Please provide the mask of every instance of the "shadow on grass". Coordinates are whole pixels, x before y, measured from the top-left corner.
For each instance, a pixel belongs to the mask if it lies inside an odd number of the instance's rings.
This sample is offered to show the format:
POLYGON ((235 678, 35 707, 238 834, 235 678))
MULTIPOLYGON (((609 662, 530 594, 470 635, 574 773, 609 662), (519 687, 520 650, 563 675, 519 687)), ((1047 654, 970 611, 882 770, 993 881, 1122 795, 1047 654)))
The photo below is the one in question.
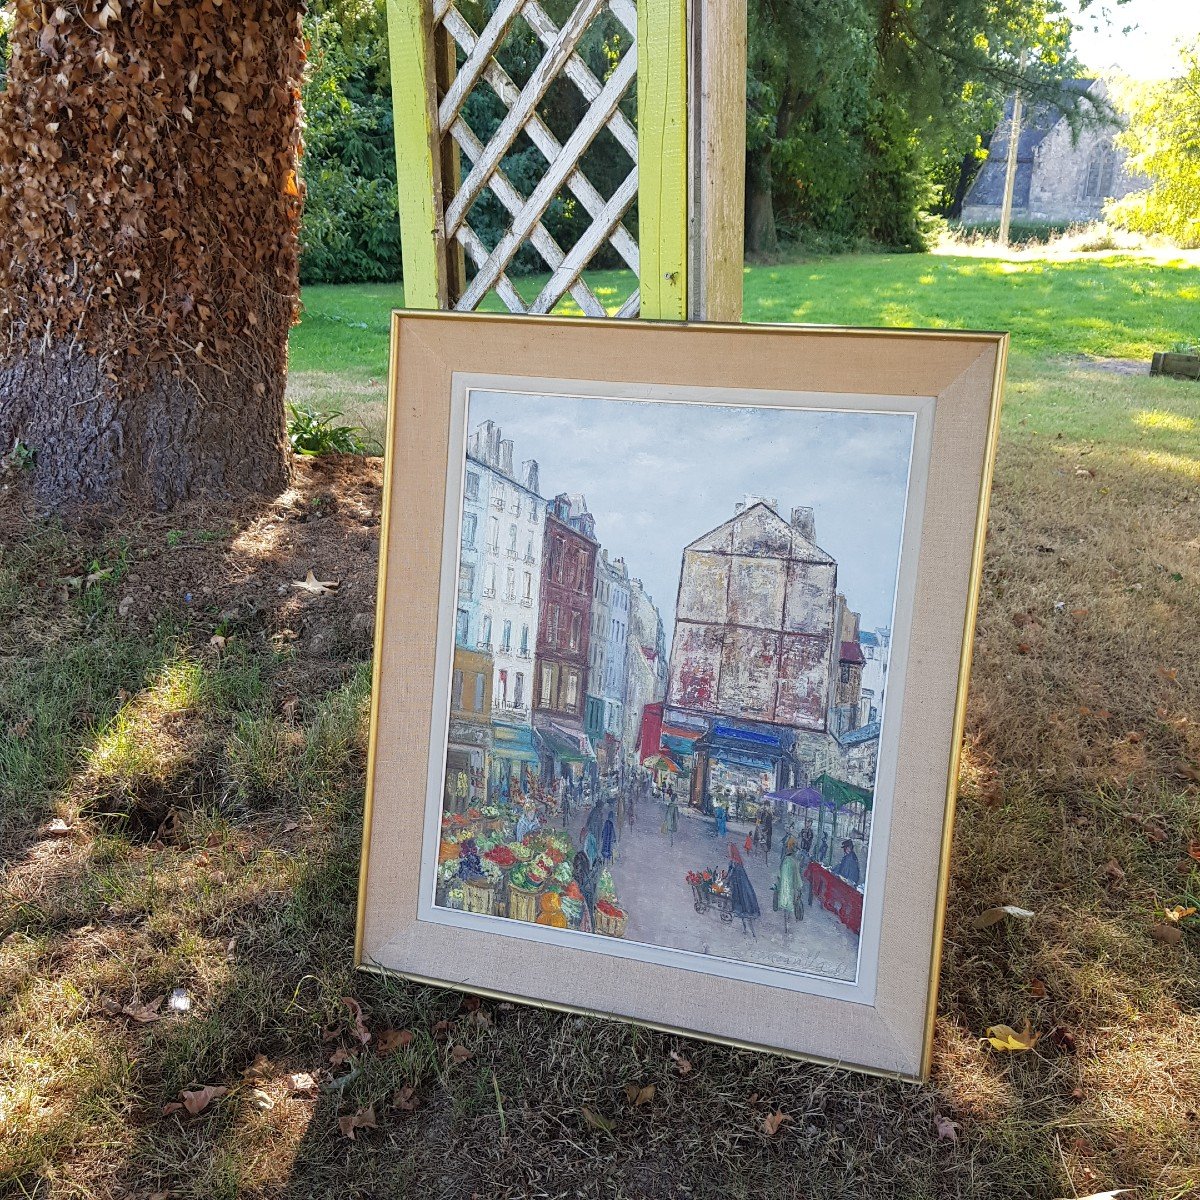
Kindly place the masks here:
MULTIPOLYGON (((1157 1200, 1181 1200, 1196 1190, 1200 1147, 1193 1104, 1200 1091, 1196 932, 1171 945, 1154 939, 1166 907, 1186 901, 1200 885, 1186 853, 1197 801, 1178 768, 1196 760, 1200 682, 1179 657, 1200 635, 1200 513, 1191 476, 1120 447, 1019 431, 1004 443, 993 508, 931 1084, 908 1086, 601 1021, 485 1002, 351 971, 368 677, 361 661, 331 678, 328 661, 283 648, 270 635, 288 615, 261 613, 220 653, 207 644, 212 621, 145 640, 137 663, 102 669, 89 689, 66 689, 39 746, 70 743, 23 777, 43 809, 15 808, 0 952, 0 985, 13 1000, 0 1015, 0 1076, 6 1079, 0 1166, 12 1194, 207 1197, 726 1197, 863 1196, 1037 1200, 1127 1186, 1157 1200), (177 817, 157 842, 101 817, 80 819, 74 839, 36 835, 45 813, 112 790, 136 796, 163 762, 177 817), (185 987, 192 1009, 144 1024, 105 1012, 104 1000, 137 1005, 185 987), (980 1043, 987 1025, 1028 1021, 1042 1037, 1031 1054, 1006 1056, 980 1043), (161 1111, 183 1090, 210 1084, 230 1089, 197 1115, 161 1111), (980 910, 1006 902, 1034 910, 1033 920, 973 929, 980 910), (410 1030, 411 1042, 384 1056, 374 1050, 387 1030, 410 1030), (370 1112, 376 1124, 343 1138, 337 1119, 370 1112), (345 996, 360 1002, 372 1040, 363 1047, 345 996), (107 743, 123 710, 131 733, 119 754, 107 743), (631 1106, 625 1088, 655 1085, 651 1103, 631 1106), (936 1134, 937 1116, 956 1122, 957 1141, 936 1134), (762 1118, 775 1111, 790 1119, 769 1137, 762 1118)), ((108 632, 86 622, 38 643, 36 687, 5 682, 4 713, 17 714, 11 696, 60 695, 59 673, 108 632)), ((218 551, 261 553, 261 570, 287 553, 296 529, 232 534, 218 551)), ((20 595, 37 594, 32 575, 13 584, 20 595)))

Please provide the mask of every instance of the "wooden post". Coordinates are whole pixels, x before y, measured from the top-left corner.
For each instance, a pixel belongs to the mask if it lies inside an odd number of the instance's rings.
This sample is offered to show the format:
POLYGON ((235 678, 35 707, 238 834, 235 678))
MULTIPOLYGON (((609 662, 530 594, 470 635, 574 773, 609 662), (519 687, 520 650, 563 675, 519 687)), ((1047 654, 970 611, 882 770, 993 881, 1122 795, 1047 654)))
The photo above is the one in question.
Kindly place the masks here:
POLYGON ((692 0, 690 11, 689 111, 690 120, 690 246, 688 318, 737 323, 742 319, 744 247, 747 0, 692 0))
POLYGON ((432 5, 426 0, 386 0, 397 175, 397 191, 402 233, 402 258, 406 308, 443 309, 450 305, 443 218, 442 159, 438 129, 436 86, 436 54, 432 29, 432 5))
MULTIPOLYGON (((1020 88, 1014 89, 1005 178, 999 233, 999 241, 1002 246, 1008 246, 1018 158, 1021 129, 1022 103, 1020 88)), ((1019 59, 1019 70, 1023 73, 1026 63, 1026 52, 1022 50, 1019 59)))
POLYGON ((638 199, 641 317, 652 319, 684 320, 688 314, 688 185, 687 0, 637 0, 637 85, 638 107, 638 199))

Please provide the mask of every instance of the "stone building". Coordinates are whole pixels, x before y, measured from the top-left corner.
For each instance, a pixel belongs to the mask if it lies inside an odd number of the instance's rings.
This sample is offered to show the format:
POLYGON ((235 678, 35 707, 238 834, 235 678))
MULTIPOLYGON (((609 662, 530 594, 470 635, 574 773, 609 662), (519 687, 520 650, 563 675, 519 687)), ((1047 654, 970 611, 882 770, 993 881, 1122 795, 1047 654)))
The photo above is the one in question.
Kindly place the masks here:
POLYGON ((593 598, 589 661, 589 683, 585 729, 596 751, 600 772, 612 770, 619 766, 624 713, 627 668, 626 649, 630 609, 630 584, 628 571, 624 559, 609 560, 607 551, 602 548, 596 566, 593 598))
POLYGON ((737 717, 808 730, 825 731, 828 722, 829 682, 834 662, 837 566, 833 559, 816 545, 812 509, 793 509, 791 523, 778 515, 775 501, 748 496, 729 521, 688 545, 684 552, 670 665, 667 705, 693 713, 737 717))
POLYGON ((885 627, 878 627, 872 631, 860 631, 859 642, 864 658, 864 666, 861 680, 860 703, 862 710, 860 724, 864 725, 881 719, 889 664, 891 631, 885 627))
POLYGON ((445 782, 445 799, 449 810, 461 812, 472 806, 483 802, 486 797, 492 745, 491 706, 492 657, 485 651, 456 646, 453 661, 445 782))
POLYGON ((632 765, 639 760, 639 746, 644 709, 663 700, 666 687, 666 655, 664 626, 660 612, 640 579, 630 577, 628 586, 629 598, 629 615, 625 653, 625 696, 621 735, 622 751, 627 763, 632 765))
MULTIPOLYGON (((1045 104, 1024 107, 1018 144, 1012 215, 1013 221, 1085 222, 1101 218, 1106 200, 1120 198, 1142 185, 1137 176, 1128 170, 1124 153, 1114 142, 1118 126, 1093 117, 1073 131, 1062 106, 1045 104)), ((1012 102, 1010 97, 1003 116, 988 145, 988 156, 965 195, 960 218, 967 223, 999 222, 1002 207, 1011 128, 1012 102)), ((1102 102, 1107 94, 1102 81, 1082 79, 1069 81, 1064 90, 1086 93, 1102 102)))
POLYGON ((561 494, 549 503, 545 516, 532 723, 541 743, 543 772, 551 777, 567 775, 578 777, 594 757, 583 724, 587 692, 592 603, 598 547, 592 515, 587 510, 583 497, 561 494))
POLYGON ((494 422, 486 421, 470 436, 467 451, 456 642, 485 651, 491 658, 490 711, 494 727, 492 784, 507 790, 524 779, 537 760, 532 733, 533 674, 541 584, 546 502, 538 493, 539 463, 530 459, 514 470, 514 447, 494 422))

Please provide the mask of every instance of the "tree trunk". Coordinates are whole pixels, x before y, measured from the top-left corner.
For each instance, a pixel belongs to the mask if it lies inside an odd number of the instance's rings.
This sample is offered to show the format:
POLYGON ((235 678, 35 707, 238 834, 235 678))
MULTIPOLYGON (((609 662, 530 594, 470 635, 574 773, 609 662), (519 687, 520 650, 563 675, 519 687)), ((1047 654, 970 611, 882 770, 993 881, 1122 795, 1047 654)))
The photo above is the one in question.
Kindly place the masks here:
POLYGON ((147 504, 163 509, 192 497, 275 491, 286 484, 290 469, 283 412, 288 333, 298 303, 297 232, 302 193, 297 180, 302 0, 83 0, 58 7, 17 0, 8 88, 0 97, 0 228, 20 232, 0 243, 0 436, 5 450, 17 439, 35 453, 34 487, 48 503, 147 504))
POLYGON ((751 170, 748 165, 746 176, 745 250, 750 253, 776 253, 779 244, 774 215, 771 179, 768 174, 765 179, 761 177, 760 170, 751 170))

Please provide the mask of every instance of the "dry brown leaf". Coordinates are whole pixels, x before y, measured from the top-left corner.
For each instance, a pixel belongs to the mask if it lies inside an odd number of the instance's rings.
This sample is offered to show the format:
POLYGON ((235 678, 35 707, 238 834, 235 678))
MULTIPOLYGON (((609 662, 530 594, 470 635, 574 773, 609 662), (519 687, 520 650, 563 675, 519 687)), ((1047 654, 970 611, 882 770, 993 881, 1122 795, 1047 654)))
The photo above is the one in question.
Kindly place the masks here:
POLYGON ((933 1120, 936 1133, 939 1140, 949 1140, 956 1145, 958 1141, 958 1124, 948 1117, 941 1114, 935 1114, 933 1120))
POLYGON ((1045 998, 1047 994, 1047 989, 1044 981, 1038 978, 1033 978, 1029 981, 1028 988, 1031 995, 1035 998, 1045 998))
POLYGON ((445 1040, 448 1036, 450 1028, 450 1022, 447 1018, 434 1023, 431 1031, 433 1038, 438 1041, 445 1040))
POLYGON ((685 1076, 691 1072, 693 1068, 693 1064, 684 1054, 672 1049, 669 1053, 669 1057, 673 1062, 677 1071, 680 1076, 685 1076))
POLYGON ((317 579, 313 570, 309 569, 304 580, 294 580, 292 586, 316 595, 330 595, 335 594, 341 581, 322 581, 317 579))
POLYGON ((472 1051, 460 1044, 456 1044, 450 1049, 449 1056, 450 1061, 456 1064, 460 1064, 470 1059, 473 1055, 472 1051))
POLYGON ((995 1049, 1010 1052, 1021 1052, 1033 1049, 1041 1035, 1031 1031, 1031 1022, 1027 1019, 1022 1030, 1018 1032, 1007 1025, 995 1025, 988 1028, 986 1039, 995 1049))
POLYGON ((184 1090, 179 1093, 182 1102, 177 1101, 171 1102, 163 1106, 162 1112, 166 1115, 185 1109, 190 1115, 198 1115, 206 1109, 212 1101, 228 1093, 228 1087, 216 1085, 209 1085, 198 1089, 184 1090))
POLYGON ((242 1075, 246 1080, 257 1082, 267 1078, 274 1072, 274 1067, 270 1060, 263 1053, 258 1053, 250 1065, 242 1071, 242 1075))
POLYGON ((765 1134, 769 1137, 775 1136, 783 1124, 792 1122, 793 1118, 781 1111, 777 1110, 762 1117, 762 1127, 765 1134))
POLYGON ((628 1083, 625 1089, 628 1102, 635 1107, 640 1107, 653 1101, 657 1090, 653 1083, 643 1086, 633 1083, 628 1083))
POLYGON ((353 1057, 353 1052, 345 1047, 339 1046, 330 1056, 329 1060, 330 1064, 335 1067, 341 1065, 353 1057))
POLYGON ((983 929, 1000 922, 1006 915, 1026 919, 1034 918, 1035 913, 1029 910, 1012 905, 1005 905, 990 908, 985 910, 971 922, 971 928, 976 929, 983 929))
POLYGON ((414 1111, 418 1106, 418 1101, 415 1096, 415 1088, 410 1085, 404 1085, 393 1094, 392 1101, 392 1108, 408 1112, 414 1111))
POLYGON ((377 1053, 382 1056, 389 1055, 399 1049, 405 1048, 411 1044, 414 1036, 411 1030, 401 1030, 386 1028, 377 1035, 375 1047, 377 1053))
POLYGON ((348 997, 343 997, 342 1002, 349 1009, 354 1021, 354 1034, 364 1046, 371 1040, 371 1033, 367 1027, 360 1003, 355 999, 348 997))
POLYGON ((1188 855, 1192 860, 1200 861, 1200 840, 1196 839, 1190 839, 1188 846, 1188 855))
POLYGON ((364 1108, 357 1109, 355 1113, 340 1117, 337 1122, 342 1136, 354 1141, 358 1129, 373 1129, 377 1128, 374 1106, 370 1105, 364 1108))
POLYGON ((161 995, 145 1004, 139 1004, 131 1002, 121 1008, 121 1013, 140 1023, 150 1023, 160 1020, 162 1015, 159 1011, 165 999, 165 995, 161 995))
POLYGON ((1182 940, 1183 932, 1179 925, 1158 923, 1152 926, 1150 930, 1151 936, 1156 940, 1168 945, 1178 944, 1182 940))
POLYGON ((1105 864, 1104 873, 1107 878, 1114 883, 1122 883, 1125 879, 1125 873, 1115 859, 1111 859, 1105 864))
POLYGON ((592 1128, 598 1131, 611 1133, 615 1127, 614 1122, 607 1118, 603 1117, 588 1107, 584 1107, 579 1110, 585 1122, 592 1128))

